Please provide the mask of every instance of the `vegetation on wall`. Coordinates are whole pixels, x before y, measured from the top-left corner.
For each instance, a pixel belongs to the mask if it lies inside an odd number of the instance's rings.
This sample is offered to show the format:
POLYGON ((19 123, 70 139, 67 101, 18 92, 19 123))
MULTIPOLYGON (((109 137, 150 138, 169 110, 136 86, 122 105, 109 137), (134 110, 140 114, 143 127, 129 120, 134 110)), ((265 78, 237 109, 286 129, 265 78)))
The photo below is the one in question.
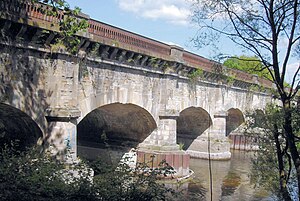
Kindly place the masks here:
POLYGON ((187 75, 189 79, 190 78, 192 80, 197 80, 195 79, 203 78, 203 70, 201 68, 197 68, 199 69, 196 69, 187 75))
POLYGON ((59 21, 59 28, 60 32, 55 34, 57 34, 55 40, 56 40, 54 45, 57 47, 58 46, 65 47, 67 51, 71 53, 71 54, 75 54, 77 53, 79 49, 80 39, 77 35, 81 31, 85 30, 88 28, 88 24, 87 20, 84 19, 79 17, 79 16, 81 9, 77 7, 73 8, 75 9, 70 9, 70 7, 66 0, 28 0, 26 1, 35 3, 37 2, 45 4, 52 6, 52 10, 50 9, 40 9, 40 11, 49 16, 53 16, 56 17, 61 14, 64 16, 62 20, 59 21))

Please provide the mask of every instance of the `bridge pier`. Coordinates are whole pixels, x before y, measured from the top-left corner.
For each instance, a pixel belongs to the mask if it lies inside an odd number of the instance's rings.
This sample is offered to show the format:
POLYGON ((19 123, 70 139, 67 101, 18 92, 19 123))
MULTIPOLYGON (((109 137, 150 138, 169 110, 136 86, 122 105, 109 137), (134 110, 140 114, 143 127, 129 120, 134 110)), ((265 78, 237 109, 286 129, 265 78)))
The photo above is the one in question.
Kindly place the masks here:
POLYGON ((152 133, 144 142, 139 145, 140 149, 149 149, 153 150, 170 151, 175 151, 179 150, 179 145, 176 144, 176 121, 177 115, 160 115, 159 118, 157 129, 155 129, 152 133))
POLYGON ((47 143, 49 143, 50 147, 49 149, 52 154, 56 155, 59 159, 63 160, 68 163, 71 163, 77 160, 77 119, 80 115, 80 111, 75 108, 70 109, 56 108, 54 109, 50 109, 46 112, 48 113, 46 117, 48 121, 48 136, 47 143))
POLYGON ((227 112, 223 111, 220 111, 214 115, 214 117, 212 120, 212 126, 205 132, 194 140, 187 150, 187 152, 191 157, 198 158, 218 160, 226 160, 231 158, 230 145, 229 139, 226 136, 226 124, 227 112), (208 149, 209 145, 210 143, 210 149, 208 149), (209 155, 210 152, 210 157, 209 155))
POLYGON ((189 174, 189 162, 190 156, 184 151, 180 150, 178 144, 176 144, 176 120, 179 115, 169 113, 169 114, 160 115, 157 128, 144 142, 140 144, 137 153, 137 161, 140 163, 146 163, 149 167, 154 168, 159 167, 159 164, 164 160, 171 166, 176 170, 176 174, 172 176, 178 177, 185 176, 189 174))

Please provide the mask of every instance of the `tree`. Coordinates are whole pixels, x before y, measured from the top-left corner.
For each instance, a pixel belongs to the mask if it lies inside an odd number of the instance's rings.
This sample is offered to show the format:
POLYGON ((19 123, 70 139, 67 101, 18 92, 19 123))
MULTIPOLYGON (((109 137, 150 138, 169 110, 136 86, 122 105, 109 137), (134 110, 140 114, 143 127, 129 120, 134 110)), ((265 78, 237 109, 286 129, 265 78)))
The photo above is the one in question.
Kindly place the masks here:
MULTIPOLYGON (((286 146, 280 146, 287 143, 284 137, 282 139, 283 124, 281 123, 284 119, 282 107, 274 104, 269 104, 266 108, 264 113, 260 110, 252 112, 247 115, 250 119, 248 122, 248 128, 245 133, 257 139, 260 151, 256 152, 256 156, 253 160, 253 170, 251 174, 251 178, 254 182, 254 183, 264 187, 275 195, 280 198, 283 197, 278 192, 278 186, 276 181, 280 181, 281 193, 287 195, 290 193, 286 190, 293 191, 295 188, 294 171, 292 171, 292 165, 291 158, 287 152, 286 146), (276 174, 278 172, 281 174, 276 174)), ((294 105, 292 109, 293 125, 294 132, 298 138, 300 135, 300 110, 294 105)), ((299 142, 295 145, 300 146, 299 142)), ((292 192, 295 196, 296 191, 292 192)))
POLYGON ((223 65, 229 68, 237 69, 248 73, 250 74, 254 74, 259 75, 257 76, 270 80, 273 78, 270 75, 268 70, 264 68, 262 71, 263 65, 257 57, 253 56, 252 57, 243 55, 241 56, 236 56, 226 59, 223 63, 223 65))
MULTIPOLYGON (((247 56, 244 55, 240 56, 234 56, 227 59, 223 62, 223 65, 229 68, 236 69, 246 72, 250 74, 255 74, 259 77, 269 80, 272 80, 272 77, 267 69, 268 68, 265 68, 260 60, 255 56, 247 56)), ((284 86, 286 87, 290 87, 290 84, 286 82, 284 82, 284 86)))
POLYGON ((300 189, 300 160, 299 151, 296 145, 299 138, 295 135, 292 122, 292 102, 299 89, 299 76, 300 64, 293 77, 290 88, 286 89, 284 85, 286 78, 288 63, 292 57, 299 58, 300 30, 300 0, 232 0, 195 0, 193 6, 194 10, 192 18, 199 26, 199 34, 195 39, 196 44, 200 47, 203 45, 208 45, 216 40, 221 35, 227 37, 233 42, 256 56, 263 64, 261 70, 267 69, 276 87, 281 102, 284 119, 282 123, 283 132, 279 135, 286 140, 286 144, 279 143, 282 149, 278 150, 282 155, 284 150, 289 150, 284 155, 291 156, 297 176, 298 193, 300 189))

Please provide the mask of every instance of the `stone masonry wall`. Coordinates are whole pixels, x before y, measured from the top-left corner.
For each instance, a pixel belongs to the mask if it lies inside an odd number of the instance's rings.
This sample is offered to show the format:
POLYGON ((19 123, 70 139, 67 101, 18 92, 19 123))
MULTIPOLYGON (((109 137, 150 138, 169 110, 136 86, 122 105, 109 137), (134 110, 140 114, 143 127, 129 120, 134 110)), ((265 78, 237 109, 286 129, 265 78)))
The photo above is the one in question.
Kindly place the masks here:
MULTIPOLYGON (((44 134, 44 138, 58 146, 64 146, 66 138, 76 147, 76 125, 88 114, 96 108, 112 103, 131 103, 145 109, 151 114, 158 126, 161 118, 168 119, 169 116, 178 116, 180 112, 189 107, 200 107, 209 113, 211 118, 214 119, 214 115, 221 111, 226 111, 232 108, 237 108, 243 112, 255 109, 263 109, 267 103, 271 101, 271 97, 265 94, 205 81, 201 82, 196 82, 175 73, 164 73, 154 68, 134 66, 106 60, 98 59, 82 58, 49 52, 43 49, 38 50, 14 47, 10 48, 6 47, 0 51, 0 80, 1 84, 0 88, 1 102, 5 103, 19 109, 29 115, 40 127, 44 134)), ((176 146, 176 130, 163 127, 170 133, 166 136, 160 136, 163 131, 155 131, 144 141, 148 143, 160 146, 176 146)), ((176 129, 176 123, 171 125, 176 129)))
POLYGON ((151 113, 156 121, 160 115, 166 111, 173 111, 178 113, 191 106, 200 107, 207 111, 211 116, 215 113, 222 110, 226 111, 232 108, 237 108, 244 112, 256 109, 263 109, 267 103, 272 100, 269 95, 254 92, 237 88, 233 88, 216 84, 206 82, 200 83, 191 83, 188 78, 179 76, 174 74, 162 74, 153 70, 139 68, 135 68, 131 66, 109 62, 104 63, 86 62, 83 67, 80 67, 82 76, 79 80, 79 92, 78 97, 79 103, 79 107, 82 113, 81 119, 95 108, 108 104, 117 102, 124 103, 133 103, 145 109, 151 113))

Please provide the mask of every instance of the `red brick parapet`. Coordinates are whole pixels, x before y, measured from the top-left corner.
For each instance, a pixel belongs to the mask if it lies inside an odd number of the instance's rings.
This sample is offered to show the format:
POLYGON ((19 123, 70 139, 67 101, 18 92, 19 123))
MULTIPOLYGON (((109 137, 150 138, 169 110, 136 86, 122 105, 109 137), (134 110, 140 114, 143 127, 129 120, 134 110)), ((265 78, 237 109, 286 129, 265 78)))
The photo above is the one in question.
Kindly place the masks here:
POLYGON ((185 51, 183 54, 183 59, 187 65, 202 69, 208 72, 213 72, 213 68, 214 62, 210 60, 195 54, 185 51))
POLYGON ((134 50, 151 56, 156 55, 160 58, 168 59, 170 54, 171 47, 170 46, 160 42, 139 35, 119 28, 110 25, 97 21, 89 19, 89 26, 88 33, 92 34, 105 40, 110 39, 115 46, 126 48, 130 50, 134 50))

